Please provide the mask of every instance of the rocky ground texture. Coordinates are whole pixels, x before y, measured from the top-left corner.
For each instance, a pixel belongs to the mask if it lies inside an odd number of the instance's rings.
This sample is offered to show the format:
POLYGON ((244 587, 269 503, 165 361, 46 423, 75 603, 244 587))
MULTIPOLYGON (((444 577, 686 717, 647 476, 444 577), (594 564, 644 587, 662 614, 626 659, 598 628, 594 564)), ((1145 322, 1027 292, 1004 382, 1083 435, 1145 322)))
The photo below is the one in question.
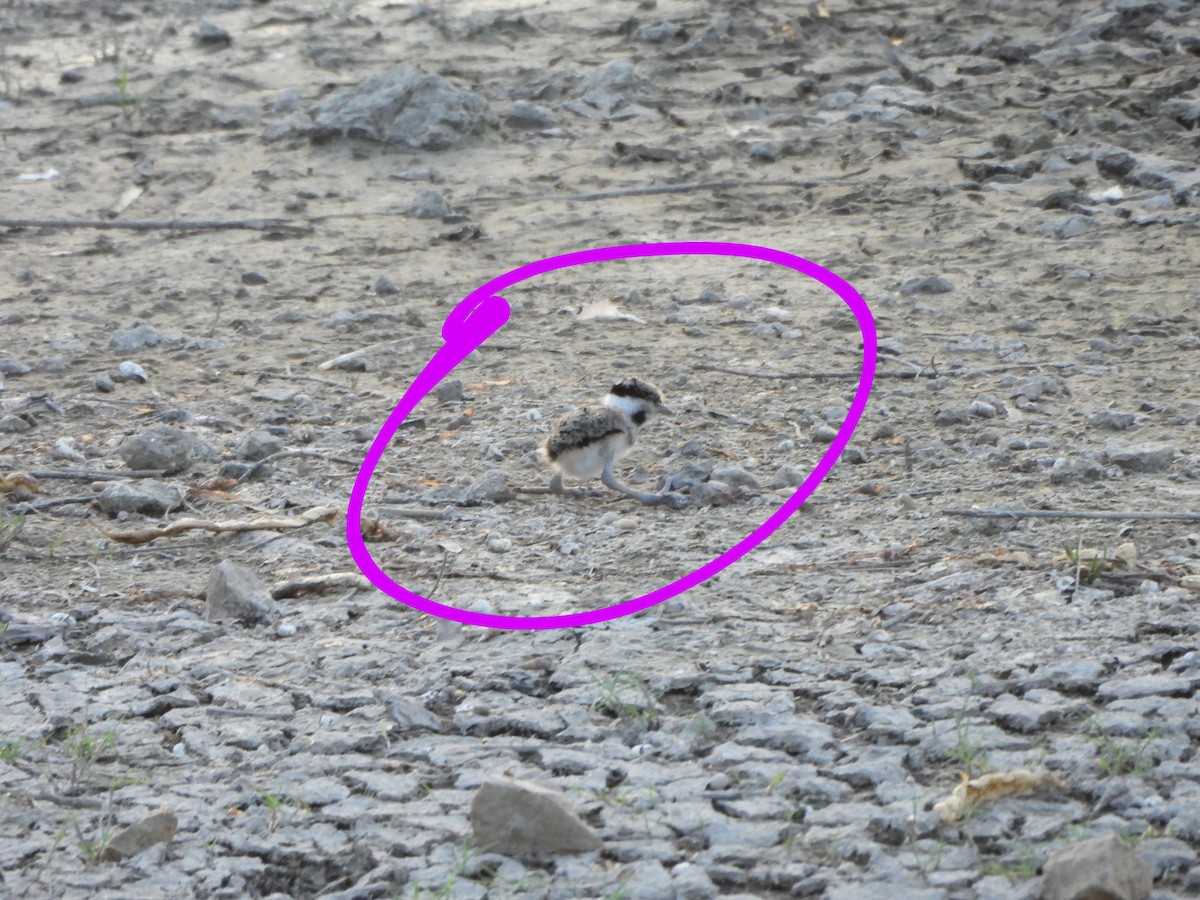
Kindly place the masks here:
MULTIPOLYGON (((816 2, 460 3, 13 0, 0 9, 0 894, 16 897, 636 898, 789 897, 959 899, 1200 896, 1200 290, 1200 6, 1178 0, 989 4, 816 2), (346 550, 344 508, 359 465, 392 407, 439 345, 445 314, 474 287, 529 261, 588 247, 680 240, 735 241, 787 250, 839 273, 868 300, 880 333, 879 376, 851 447, 811 500, 759 548, 701 586, 640 614, 577 630, 489 631, 424 617, 363 583, 346 550)), ((679 578, 731 547, 779 507, 819 460, 846 415, 863 357, 855 318, 829 290, 791 270, 747 260, 697 257, 600 263, 541 276, 506 291, 512 321, 421 404, 393 441, 369 491, 364 532, 377 563, 410 589, 461 609, 546 616, 612 605, 679 578), (577 500, 527 492, 548 480, 535 451, 550 421, 630 374, 659 383, 675 412, 649 425, 621 475, 644 491, 669 478, 691 501, 682 508, 647 508, 603 492, 577 500)))

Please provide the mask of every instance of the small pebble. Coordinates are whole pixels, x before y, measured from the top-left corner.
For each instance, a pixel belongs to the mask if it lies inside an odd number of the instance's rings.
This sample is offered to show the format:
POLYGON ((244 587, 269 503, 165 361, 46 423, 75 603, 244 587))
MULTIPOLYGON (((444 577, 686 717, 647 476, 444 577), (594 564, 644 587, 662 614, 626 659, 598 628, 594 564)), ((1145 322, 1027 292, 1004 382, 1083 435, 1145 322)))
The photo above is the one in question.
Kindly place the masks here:
POLYGON ((231 34, 225 29, 211 22, 204 22, 199 25, 194 35, 195 42, 199 46, 215 49, 222 49, 230 47, 234 41, 231 34))
POLYGON ((268 278, 260 272, 253 270, 242 272, 241 279, 242 284, 247 285, 264 285, 268 283, 268 278))

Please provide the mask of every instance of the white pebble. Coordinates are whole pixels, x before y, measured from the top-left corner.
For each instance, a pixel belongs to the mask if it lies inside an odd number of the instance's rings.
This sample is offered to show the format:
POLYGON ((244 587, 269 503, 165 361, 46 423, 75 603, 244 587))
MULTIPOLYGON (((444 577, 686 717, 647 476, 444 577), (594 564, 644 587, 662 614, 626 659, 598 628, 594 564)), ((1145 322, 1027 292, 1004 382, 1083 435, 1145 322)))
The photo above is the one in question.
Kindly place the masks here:
POLYGON ((277 635, 281 637, 288 637, 293 636, 297 633, 297 629, 295 625, 287 622, 280 624, 276 630, 277 635))
POLYGON ((508 552, 512 547, 512 542, 510 539, 494 536, 487 538, 486 546, 489 551, 499 554, 508 552))
POLYGON ((76 449, 74 439, 69 437, 61 437, 55 441, 52 451, 52 455, 58 458, 66 459, 78 462, 85 462, 86 458, 83 453, 76 449))
POLYGON ((125 361, 119 364, 118 369, 121 375, 128 379, 135 380, 145 384, 148 380, 148 377, 144 369, 137 363, 130 361, 125 361))

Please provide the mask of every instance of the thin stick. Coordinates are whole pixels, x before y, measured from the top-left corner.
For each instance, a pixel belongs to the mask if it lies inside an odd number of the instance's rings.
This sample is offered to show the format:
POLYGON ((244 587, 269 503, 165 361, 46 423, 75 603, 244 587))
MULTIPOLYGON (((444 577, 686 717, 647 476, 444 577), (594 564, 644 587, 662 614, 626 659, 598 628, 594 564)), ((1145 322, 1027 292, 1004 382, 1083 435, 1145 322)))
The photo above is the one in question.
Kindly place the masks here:
MULTIPOLYGON (((388 508, 388 514, 396 516, 421 520, 444 520, 449 518, 448 514, 449 507, 432 509, 404 507, 397 509, 388 508)), ((407 500, 391 499, 384 498, 377 503, 381 506, 387 506, 393 504, 409 502, 407 500)))
POLYGON ((473 198, 471 202, 491 203, 534 202, 553 200, 566 202, 607 200, 626 197, 689 193, 701 191, 782 187, 805 189, 828 183, 843 183, 845 179, 867 173, 869 167, 842 175, 826 178, 799 180, 780 180, 753 182, 729 180, 646 186, 573 194, 551 194, 534 196, 488 197, 473 198))
POLYGON ((85 496, 67 497, 39 501, 22 504, 18 512, 40 512, 60 506, 91 503, 98 499, 94 494, 85 496))
POLYGON ((167 472, 163 470, 131 470, 123 472, 115 472, 80 470, 50 470, 46 471, 36 471, 30 473, 34 478, 97 481, 107 481, 124 480, 134 478, 150 478, 163 476, 167 472))
POLYGON ((246 482, 257 474, 264 466, 283 458, 300 456, 321 458, 351 466, 355 469, 361 466, 361 462, 347 458, 333 455, 319 450, 298 449, 287 449, 270 455, 256 462, 247 468, 237 479, 238 483, 246 482))
POLYGON ((245 521, 231 521, 219 522, 197 519, 184 519, 162 526, 136 529, 123 532, 108 532, 96 526, 107 538, 125 544, 144 544, 161 537, 168 537, 191 530, 203 530, 216 533, 229 532, 245 532, 262 530, 283 531, 304 527, 317 522, 332 520, 340 511, 338 507, 324 506, 313 508, 295 517, 263 517, 245 521))
POLYGON ((1006 510, 991 508, 989 509, 958 509, 944 510, 943 515, 988 519, 1012 519, 1031 518, 1054 519, 1081 519, 1151 521, 1174 521, 1191 522, 1200 521, 1200 513, 1159 513, 1128 511, 1065 511, 1043 510, 1006 510))
POLYGON ((375 343, 337 356, 318 365, 316 369, 325 371, 357 358, 374 350, 399 344, 405 342, 421 340, 421 336, 414 336, 375 343))
POLYGON ((312 233, 312 227, 305 225, 298 225, 286 220, 273 219, 197 220, 116 220, 102 219, 22 218, 0 217, 0 227, 13 228, 36 228, 126 230, 144 231, 159 230, 200 231, 237 229, 277 232, 300 235, 312 233))
POLYGON ((281 583, 270 588, 271 596, 275 599, 287 599, 296 597, 302 594, 319 593, 331 587, 350 587, 356 590, 371 590, 374 586, 367 578, 358 572, 337 572, 281 583))
MULTIPOLYGON (((862 372, 833 372, 829 371, 781 373, 758 372, 706 363, 696 363, 695 368, 699 370, 716 372, 744 377, 772 380, 791 380, 824 379, 857 380, 862 377, 862 372)), ((977 375, 1035 368, 1040 368, 1042 364, 1032 363, 991 367, 980 369, 956 371, 943 371, 915 370, 910 372, 878 371, 874 374, 875 379, 888 378, 901 379, 936 378, 943 375, 972 377, 977 375)))

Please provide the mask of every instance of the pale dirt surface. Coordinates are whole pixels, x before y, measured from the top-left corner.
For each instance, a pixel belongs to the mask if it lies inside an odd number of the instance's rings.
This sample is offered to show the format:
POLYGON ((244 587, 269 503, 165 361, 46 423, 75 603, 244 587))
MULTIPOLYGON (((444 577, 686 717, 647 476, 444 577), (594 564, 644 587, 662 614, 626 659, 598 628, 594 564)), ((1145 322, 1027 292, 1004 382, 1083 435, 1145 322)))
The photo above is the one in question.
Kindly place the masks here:
MULTIPOLYGON (((1105 740, 1142 746, 1131 791, 1175 802, 1200 781, 1195 662, 1166 703, 1109 736, 1101 679, 1164 674, 1197 646, 1198 523, 1132 520, 968 520, 945 511, 970 507, 1196 513, 1200 456, 1197 122, 1200 17, 1178 3, 961 5, 601 4, 150 3, 60 1, 0 5, 0 217, 114 220, 279 220, 301 230, 0 228, 0 356, 31 369, 6 375, 0 403, 31 428, 0 435, 0 472, 39 472, 37 496, 8 495, 5 523, 39 500, 89 496, 102 484, 45 473, 125 471, 117 447, 170 412, 214 450, 165 482, 193 490, 181 515, 231 521, 345 502, 359 461, 398 398, 438 346, 445 313, 474 286, 532 260, 592 246, 683 240, 735 241, 784 249, 839 273, 868 300, 881 338, 880 373, 850 451, 800 513, 722 575, 649 613, 576 632, 478 632, 439 642, 436 623, 371 592, 332 591, 279 601, 292 633, 202 622, 209 569, 230 558, 274 583, 352 569, 339 520, 288 534, 186 535, 128 549, 100 534, 154 521, 114 522, 88 501, 30 510, 0 559, 0 608, 16 622, 46 625, 68 612, 76 624, 48 642, 4 649, 3 874, 13 896, 309 896, 389 867, 356 896, 636 896, 634 865, 697 863, 721 893, 769 896, 862 889, 890 868, 804 821, 825 804, 789 782, 773 791, 777 760, 741 764, 732 786, 779 805, 716 811, 776 836, 701 841, 645 792, 681 802, 739 766, 712 748, 758 744, 710 692, 724 683, 783 691, 794 711, 833 728, 840 756, 909 746, 902 785, 923 802, 951 789, 965 760, 902 729, 874 730, 858 704, 912 711, 924 723, 976 716, 992 766, 1045 763, 1079 779, 1058 828, 1006 833, 992 842, 935 829, 873 844, 927 897, 1020 896, 1049 847, 1081 837, 1104 814, 1135 835, 1180 843, 1179 863, 1156 873, 1162 896, 1186 896, 1200 838, 1143 809, 1102 802, 1105 740), (499 121, 456 150, 420 151, 351 139, 263 141, 283 91, 297 89, 303 107, 404 61, 484 98, 499 121), (505 772, 567 790, 609 845, 590 866, 545 863, 507 881, 453 865, 469 834, 465 810, 481 776, 505 772), (1027 690, 1040 666, 1063 661, 1100 661, 1104 673, 1031 732, 1013 728, 987 701, 1027 690), (176 810, 181 828, 165 858, 114 864, 91 859, 104 835, 163 806, 176 810), (625 58, 638 70, 624 118, 585 118, 565 108, 597 66, 625 58), (286 446, 324 454, 281 459, 240 485, 218 470, 252 428, 274 428, 286 446), (1074 594, 1067 545, 1135 555, 1074 594), (379 798, 347 771, 411 774, 411 790, 354 812, 327 805, 379 798), (1119 466, 1112 442, 1165 444, 1179 451, 1157 472, 1119 466), (556 109, 558 128, 528 133, 503 121, 519 98, 556 109), (424 732, 389 717, 379 689, 419 699, 434 723, 424 732), (163 342, 127 355, 109 350, 109 337, 140 322, 155 326, 163 342), (599 782, 548 759, 560 745, 595 753, 599 782), (408 215, 416 196, 434 188, 457 213, 446 221, 408 215), (941 882, 929 847, 976 848, 941 882), (143 366, 149 381, 95 389, 125 359, 143 366), (686 192, 569 199, 574 195, 714 181, 686 192), (204 21, 229 30, 232 47, 202 47, 193 36, 204 21), (305 798, 314 778, 350 786, 352 798, 305 798), (144 698, 180 689, 191 702, 129 713, 144 698), (372 344, 363 372, 318 366, 372 344), (687 34, 651 43, 638 30, 666 20, 687 34), (922 275, 944 278, 948 292, 900 289, 922 275), (259 708, 263 720, 205 714, 213 707, 259 708), (677 735, 688 751, 655 750, 654 732, 677 735), (602 702, 614 683, 629 692, 627 709, 602 702), (1132 415, 1123 431, 1106 429, 1104 411, 1132 415), (55 458, 64 436, 87 460, 55 458), (79 735, 112 741, 93 755, 79 735)), ((829 291, 789 270, 748 260, 696 257, 602 263, 551 274, 506 290, 512 321, 458 370, 464 401, 424 400, 385 458, 369 495, 375 560, 404 585, 457 606, 536 616, 608 606, 677 579, 738 542, 790 495, 772 481, 783 466, 811 470, 852 399, 854 378, 863 361, 855 318, 829 291), (690 461, 744 468, 763 486, 725 506, 647 509, 604 493, 581 501, 532 494, 456 509, 446 521, 403 517, 432 488, 500 469, 513 489, 545 485, 535 450, 550 421, 630 374, 656 381, 676 413, 648 427, 622 473, 645 491, 690 461), (585 322, 580 307, 606 299, 639 321, 585 322)), ((872 781, 825 772, 880 809, 901 799, 872 781)))

